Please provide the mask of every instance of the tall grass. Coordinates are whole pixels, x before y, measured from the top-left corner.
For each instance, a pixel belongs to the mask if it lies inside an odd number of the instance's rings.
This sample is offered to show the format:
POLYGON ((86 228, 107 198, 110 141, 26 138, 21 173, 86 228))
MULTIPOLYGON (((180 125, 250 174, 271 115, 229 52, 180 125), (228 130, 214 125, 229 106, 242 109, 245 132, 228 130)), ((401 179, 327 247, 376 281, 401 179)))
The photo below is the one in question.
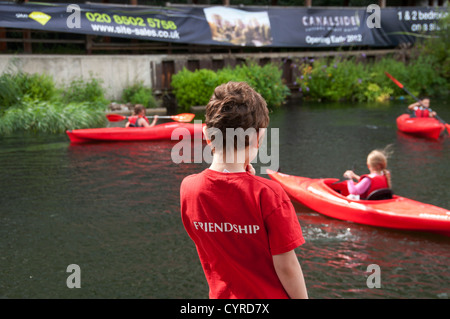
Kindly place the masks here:
POLYGON ((87 81, 75 79, 65 87, 57 88, 52 77, 44 74, 28 74, 20 71, 14 73, 9 70, 0 76, 0 135, 6 135, 16 131, 26 131, 52 133, 61 133, 68 129, 104 126, 106 122, 104 112, 108 103, 104 96, 104 91, 99 80, 92 78, 87 81))
POLYGON ((61 102, 29 101, 28 102, 8 108, 0 119, 0 135, 6 135, 18 130, 22 130, 34 132, 51 133, 62 133, 69 129, 95 127, 104 126, 105 122, 104 110, 98 108, 95 104, 86 102, 65 104, 61 102))
POLYGON ((20 102, 21 90, 13 75, 6 73, 0 76, 0 116, 7 108, 20 102))

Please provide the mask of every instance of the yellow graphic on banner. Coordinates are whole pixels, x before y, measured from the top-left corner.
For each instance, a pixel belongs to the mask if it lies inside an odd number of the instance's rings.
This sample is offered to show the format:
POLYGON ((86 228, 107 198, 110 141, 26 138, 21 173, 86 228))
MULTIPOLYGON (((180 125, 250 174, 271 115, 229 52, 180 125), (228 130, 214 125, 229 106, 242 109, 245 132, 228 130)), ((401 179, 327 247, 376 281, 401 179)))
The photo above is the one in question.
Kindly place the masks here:
POLYGON ((33 19, 43 25, 45 25, 51 18, 52 17, 44 13, 40 12, 33 12, 29 14, 29 17, 33 19))

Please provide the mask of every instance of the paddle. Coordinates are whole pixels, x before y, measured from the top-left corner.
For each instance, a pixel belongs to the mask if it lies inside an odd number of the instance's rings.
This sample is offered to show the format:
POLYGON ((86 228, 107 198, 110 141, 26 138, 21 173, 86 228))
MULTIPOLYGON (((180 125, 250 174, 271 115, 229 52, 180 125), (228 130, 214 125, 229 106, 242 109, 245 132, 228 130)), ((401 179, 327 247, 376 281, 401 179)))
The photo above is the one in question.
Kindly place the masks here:
MULTIPOLYGON (((420 100, 405 88, 403 84, 401 83, 391 75, 387 72, 385 71, 386 76, 388 76, 398 87, 402 89, 421 105, 423 106, 420 100)), ((444 124, 445 127, 448 134, 450 134, 450 124, 447 123, 436 114, 436 116, 435 116, 437 120, 444 124)))
MULTIPOLYGON (((167 116, 158 116, 158 118, 164 118, 171 119, 178 122, 186 122, 186 123, 190 122, 194 119, 195 115, 196 114, 188 113, 182 113, 182 114, 167 116)), ((124 120, 125 120, 129 117, 116 114, 107 114, 106 116, 108 120, 112 122, 116 122, 124 120)), ((148 118, 152 118, 155 116, 145 116, 148 118)))

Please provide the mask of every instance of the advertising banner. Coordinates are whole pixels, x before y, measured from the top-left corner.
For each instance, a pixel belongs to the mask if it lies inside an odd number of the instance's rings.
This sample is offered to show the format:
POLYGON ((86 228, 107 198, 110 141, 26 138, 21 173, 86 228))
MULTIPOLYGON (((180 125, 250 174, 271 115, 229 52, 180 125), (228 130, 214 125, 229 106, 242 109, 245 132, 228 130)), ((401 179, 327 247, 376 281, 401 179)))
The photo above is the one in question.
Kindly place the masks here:
POLYGON ((276 8, 235 8, 219 6, 205 7, 146 7, 120 6, 93 4, 63 4, 37 3, 15 4, 0 2, 0 27, 42 30, 117 37, 191 44, 264 47, 329 47, 354 46, 392 47, 404 43, 414 43, 417 36, 432 35, 439 27, 437 22, 448 14, 443 8, 417 7, 385 8, 381 9, 377 6, 357 9, 345 8, 276 8))

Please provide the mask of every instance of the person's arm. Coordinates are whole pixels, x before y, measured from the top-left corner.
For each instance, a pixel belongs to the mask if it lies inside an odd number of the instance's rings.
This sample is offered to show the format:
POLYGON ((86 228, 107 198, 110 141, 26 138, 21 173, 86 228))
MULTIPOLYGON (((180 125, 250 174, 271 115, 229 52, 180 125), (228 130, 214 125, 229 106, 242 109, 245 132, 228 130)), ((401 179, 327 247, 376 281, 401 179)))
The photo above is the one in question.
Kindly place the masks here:
POLYGON ((155 115, 153 120, 151 124, 149 125, 150 127, 155 125, 157 121, 158 117, 158 115, 155 115))
POLYGON ((281 254, 273 255, 273 262, 276 273, 285 290, 291 299, 308 299, 308 296, 305 282, 302 270, 299 262, 294 250, 281 254))
POLYGON ((352 170, 347 170, 343 175, 345 178, 357 180, 357 182, 360 178, 360 176, 355 174, 352 170))
POLYGON ((349 180, 347 183, 347 187, 350 194, 356 195, 360 195, 365 193, 369 188, 371 184, 371 182, 370 178, 363 178, 359 183, 355 185, 352 180, 349 180))
POLYGON ((408 109, 412 110, 417 107, 420 106, 421 103, 420 102, 416 102, 411 104, 408 106, 408 109))

